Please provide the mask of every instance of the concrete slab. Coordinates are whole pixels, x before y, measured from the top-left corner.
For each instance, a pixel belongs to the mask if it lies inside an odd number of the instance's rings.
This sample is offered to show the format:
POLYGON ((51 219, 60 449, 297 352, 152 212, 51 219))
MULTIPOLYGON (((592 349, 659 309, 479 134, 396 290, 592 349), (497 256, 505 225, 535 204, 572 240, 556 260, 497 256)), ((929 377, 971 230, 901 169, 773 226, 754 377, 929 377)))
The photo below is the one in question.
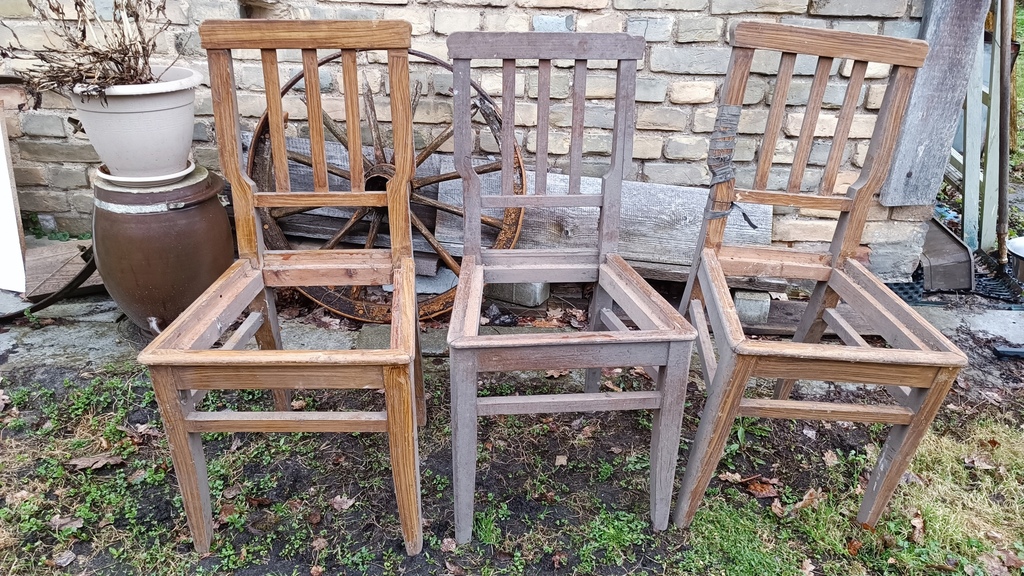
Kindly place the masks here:
POLYGON ((29 307, 31 303, 23 301, 17 293, 0 289, 0 315, 5 315, 9 313, 29 307))

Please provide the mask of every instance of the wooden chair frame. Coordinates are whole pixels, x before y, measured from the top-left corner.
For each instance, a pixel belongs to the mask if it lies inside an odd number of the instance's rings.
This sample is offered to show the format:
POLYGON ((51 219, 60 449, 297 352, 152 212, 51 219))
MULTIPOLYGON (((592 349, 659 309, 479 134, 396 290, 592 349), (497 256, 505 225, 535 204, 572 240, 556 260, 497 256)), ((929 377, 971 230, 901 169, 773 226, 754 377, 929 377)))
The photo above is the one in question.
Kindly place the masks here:
POLYGON ((618 255, 619 195, 623 175, 631 160, 636 64, 645 51, 643 39, 620 34, 493 33, 455 33, 448 38, 449 55, 454 60, 455 126, 455 161, 464 183, 465 224, 463 261, 450 329, 454 491, 456 542, 467 543, 472 535, 477 445, 477 417, 486 415, 651 409, 654 413, 651 453, 651 512, 654 529, 665 529, 668 523, 690 356, 696 331, 618 255), (478 328, 485 282, 595 282, 588 333, 566 334, 481 335, 478 328), (598 246, 591 250, 499 250, 480 247, 481 208, 588 207, 600 209, 598 246), (482 195, 480 179, 472 168, 473 141, 469 95, 471 59, 502 59, 503 179, 500 195, 482 195), (617 60, 617 90, 610 169, 602 177, 602 194, 580 194, 587 59, 617 60), (535 195, 512 195, 511 171, 515 118, 515 60, 538 60, 538 114, 535 195), (568 194, 547 194, 549 90, 553 58, 574 60, 568 194), (484 371, 587 368, 584 393, 481 398, 477 396, 477 374, 484 371), (601 367, 634 366, 645 365, 656 380, 656 391, 609 393, 599 391, 601 367), (631 331, 611 309, 617 303, 640 329, 631 331))
POLYGON ((688 459, 674 520, 678 526, 689 526, 720 459, 734 421, 738 416, 877 422, 893 425, 867 486, 857 522, 874 527, 966 358, 963 353, 894 294, 852 255, 857 254, 870 203, 885 179, 917 68, 922 65, 929 46, 922 41, 747 21, 734 28, 733 51, 708 162, 715 176, 701 236, 703 249, 696 257, 680 309, 686 309, 699 334, 698 350, 709 394, 688 459), (723 246, 724 217, 737 201, 842 212, 828 252, 816 253, 783 248, 723 246), (791 343, 747 339, 733 303, 726 278, 761 276, 815 281, 815 289, 791 343), (737 188, 732 171, 732 144, 754 53, 758 48, 782 53, 778 77, 751 191, 737 188), (831 196, 869 61, 893 66, 862 173, 845 196, 831 196), (770 191, 766 189, 798 52, 819 57, 786 191, 770 191), (818 194, 800 193, 825 90, 836 58, 853 59, 847 95, 837 119, 837 127, 818 194), (791 400, 790 395, 797 378, 882 385, 893 395, 895 405, 871 405, 791 400), (841 300, 850 304, 886 341, 891 349, 872 347, 835 308, 841 300), (744 398, 750 377, 778 378, 772 399, 744 398), (843 346, 819 343, 827 327, 840 336, 843 346))
MULTIPOLYGON (((143 351, 139 361, 149 366, 196 550, 208 552, 213 532, 211 504, 201 432, 387 432, 399 515, 407 553, 418 554, 422 545, 420 482, 416 424, 426 417, 418 353, 418 320, 409 213, 409 186, 414 161, 407 52, 411 38, 411 25, 400 21, 247 21, 206 21, 199 27, 202 44, 207 48, 221 165, 232 190, 240 259, 143 351), (352 191, 329 192, 322 123, 309 122, 314 191, 294 191, 290 189, 277 55, 280 49, 300 49, 307 86, 318 86, 317 49, 342 49, 348 136, 350 157, 361 157, 356 49, 387 50, 390 77, 395 173, 384 192, 364 192, 358 162, 353 163, 352 191), (379 350, 283 350, 275 309, 273 288, 284 286, 393 284, 394 290, 390 348, 379 350), (387 206, 392 249, 272 251, 263 249, 258 209, 290 206, 387 206), (259 49, 262 58, 277 193, 256 191, 242 164, 239 118, 231 49, 259 49), (376 412, 318 412, 290 411, 288 389, 384 389, 385 410, 376 412), (205 412, 196 407, 207 391, 217 389, 272 389, 275 412, 205 412), (249 313, 219 349, 212 349, 239 315, 249 313), (254 336, 260 350, 243 350, 254 336)), ((321 118, 319 91, 306 92, 308 118, 321 118)))

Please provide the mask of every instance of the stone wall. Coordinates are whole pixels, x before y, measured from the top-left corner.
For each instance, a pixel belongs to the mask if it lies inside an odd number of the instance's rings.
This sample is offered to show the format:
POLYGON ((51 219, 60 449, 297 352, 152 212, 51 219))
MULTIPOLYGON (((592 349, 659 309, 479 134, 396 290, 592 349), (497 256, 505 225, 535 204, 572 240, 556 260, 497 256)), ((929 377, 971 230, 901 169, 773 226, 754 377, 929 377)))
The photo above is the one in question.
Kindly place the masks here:
MULTIPOLYGON (((255 0, 250 4, 216 0, 167 0, 172 24, 160 43, 168 61, 179 56, 183 63, 205 72, 205 62, 196 31, 199 23, 208 18, 278 18, 349 19, 398 18, 412 23, 414 48, 447 60, 446 35, 462 30, 627 32, 647 38, 648 50, 639 72, 633 178, 662 184, 707 185, 710 176, 704 161, 716 112, 715 101, 730 59, 726 32, 736 20, 764 20, 869 33, 916 37, 925 0, 366 0, 359 2, 300 0, 255 0)), ((46 93, 36 110, 17 88, 0 85, 23 212, 53 214, 61 228, 74 233, 88 231, 92 204, 90 185, 97 159, 85 136, 73 133, 66 117, 73 111, 67 98, 46 93)), ((872 210, 863 241, 872 249, 872 266, 888 280, 905 280, 917 265, 930 208, 887 208, 876 204, 872 210)), ((416 119, 417 141, 422 144, 451 120, 450 73, 425 65, 413 65, 414 79, 422 82, 422 99, 416 119)), ((836 222, 834 214, 777 208, 771 237, 776 244, 816 246, 829 241, 836 222)), ((849 184, 862 163, 888 70, 871 68, 847 151, 848 162, 840 179, 849 184)), ((767 77, 752 77, 746 100, 756 108, 744 116, 736 155, 740 185, 751 181, 755 134, 763 128, 772 86, 767 77)), ((217 167, 210 94, 206 84, 198 90, 194 156, 199 164, 217 167)), ((0 16, 28 46, 41 46, 46 40, 26 0, 0 1, 0 16)), ((240 63, 240 111, 250 126, 263 109, 259 60, 240 63)), ((807 97, 813 68, 799 66, 789 101, 798 107, 807 97)), ((589 105, 599 109, 608 86, 596 69, 588 86, 589 105)), ((828 148, 824 145, 812 155, 804 186, 816 186, 828 148)), ((474 75, 488 91, 500 92, 500 68, 477 68, 474 75)), ((536 145, 535 120, 524 106, 522 125, 528 152, 536 145)), ((781 141, 775 160, 781 173, 793 159, 793 141, 781 141)), ((555 97, 568 95, 569 70, 561 69, 552 78, 555 97)), ((835 117, 839 98, 826 93, 823 125, 835 117)), ((610 145, 595 126, 590 152, 602 154, 610 145)), ((370 75, 369 86, 386 105, 386 81, 370 75)), ((535 90, 535 80, 527 73, 517 84, 517 92, 535 90)), ((787 136, 799 128, 799 108, 786 121, 787 136)), ((321 86, 334 89, 338 76, 324 73, 321 86)), ((558 153, 564 135, 551 134, 551 150, 558 153)), ((10 73, 14 63, 3 62, 0 73, 10 73)), ((480 147, 493 150, 493 143, 482 137, 480 147)), ((6 32, 0 27, 0 42, 7 43, 6 32)), ((772 73, 770 61, 761 72, 772 73)))

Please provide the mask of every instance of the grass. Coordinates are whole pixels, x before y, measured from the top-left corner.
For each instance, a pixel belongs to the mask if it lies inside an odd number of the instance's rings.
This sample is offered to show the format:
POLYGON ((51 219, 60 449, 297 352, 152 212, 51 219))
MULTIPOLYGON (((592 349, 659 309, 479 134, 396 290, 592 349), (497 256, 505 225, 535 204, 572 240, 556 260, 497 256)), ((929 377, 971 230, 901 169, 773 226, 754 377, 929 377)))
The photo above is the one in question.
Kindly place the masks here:
MULTIPOLYGON (((734 429, 735 451, 719 471, 778 478, 783 518, 772 512, 770 499, 756 499, 738 486, 715 480, 690 529, 654 533, 649 528, 647 493, 649 420, 627 413, 520 416, 482 419, 474 542, 452 549, 450 458, 446 362, 426 362, 431 422, 420 432, 426 543, 422 555, 408 559, 403 553, 389 477, 386 436, 216 434, 205 437, 217 533, 209 557, 193 552, 146 373, 137 365, 113 366, 85 380, 50 389, 33 382, 2 382, 14 406, 0 415, 0 562, 5 574, 119 573, 186 574, 308 574, 322 568, 325 574, 528 574, 532 573, 601 574, 658 573, 677 575, 803 574, 813 564, 815 574, 981 574, 999 549, 1024 552, 1024 430, 1016 416, 992 414, 940 427, 924 441, 912 467, 919 481, 903 485, 876 530, 866 531, 855 524, 864 474, 872 464, 885 431, 881 427, 818 428, 817 441, 808 441, 803 423, 742 419, 734 429), (75 470, 70 459, 109 453, 125 462, 92 470, 75 470), (822 492, 816 506, 794 509, 811 487, 822 492), (69 549, 77 558, 66 570, 54 564, 69 549), (919 511, 925 531, 916 537, 911 521, 919 511), (833 446, 843 438, 863 438, 852 446, 833 446), (339 495, 353 502, 343 510, 333 504, 339 495), (834 452, 830 466, 822 463, 825 450, 834 452)), ((485 388, 527 391, 580 386, 575 374, 553 379, 532 372, 486 379, 485 388)), ((268 401, 258 393, 210 394, 207 408, 265 409, 268 401)), ((651 384, 628 372, 609 376, 620 389, 642 389, 651 384)), ((324 407, 339 402, 330 393, 309 395, 324 407)), ((689 415, 684 436, 692 438, 695 420, 689 415)))

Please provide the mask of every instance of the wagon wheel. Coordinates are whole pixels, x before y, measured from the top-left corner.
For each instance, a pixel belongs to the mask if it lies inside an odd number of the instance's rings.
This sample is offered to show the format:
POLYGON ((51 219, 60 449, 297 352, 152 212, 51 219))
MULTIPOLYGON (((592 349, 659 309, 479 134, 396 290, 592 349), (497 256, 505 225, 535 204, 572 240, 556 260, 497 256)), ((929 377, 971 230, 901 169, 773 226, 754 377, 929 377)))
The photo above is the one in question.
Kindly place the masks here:
MULTIPOLYGON (((418 213, 428 209, 462 218, 462 207, 435 199, 425 192, 428 187, 460 178, 454 168, 450 172, 413 178, 411 200, 414 245, 419 253, 426 246, 437 256, 438 264, 459 275, 459 260, 438 240, 418 213)), ((366 287, 329 287, 308 286, 297 288, 306 296, 333 312, 359 321, 385 323, 390 321, 391 309, 388 296, 379 291, 370 292, 366 287)), ((386 208, 360 207, 352 210, 319 249, 333 249, 344 243, 350 244, 358 240, 358 246, 368 248, 382 244, 387 225, 386 208)), ((363 154, 366 191, 383 191, 394 170, 385 141, 381 134, 371 92, 367 88, 364 92, 365 113, 373 143, 373 155, 363 154)), ((265 112, 255 127, 247 163, 247 172, 261 190, 271 190, 274 186, 269 151, 269 134, 268 117, 265 112)), ((259 209, 263 227, 264 244, 271 250, 287 250, 292 248, 278 220, 316 209, 316 207, 259 209)), ((521 231, 523 212, 521 208, 504 209, 502 218, 482 216, 482 225, 497 232, 492 248, 505 249, 514 247, 521 231)), ((476 83, 471 82, 477 94, 474 104, 496 141, 500 143, 501 113, 493 99, 476 83)), ((420 319, 432 318, 451 311, 456 291, 455 286, 439 294, 419 296, 420 319)), ((454 127, 450 123, 440 134, 416 152, 415 164, 418 168, 452 137, 454 127)), ((514 194, 525 194, 525 169, 520 148, 516 143, 513 172, 514 194)), ((342 145, 347 147, 346 131, 324 111, 323 125, 342 145)), ((453 67, 444 61, 419 51, 409 49, 409 54, 450 71, 453 67)), ((500 171, 501 161, 475 165, 478 174, 500 171)), ((301 81, 303 77, 301 71, 281 87, 282 98, 301 81)), ((289 150, 289 161, 309 166, 310 157, 289 150)), ((347 181, 349 170, 328 164, 328 173, 347 181)), ((420 94, 420 85, 417 81, 412 96, 412 109, 415 114, 420 94)), ((343 53, 339 52, 320 58, 319 66, 338 60, 343 53)))

